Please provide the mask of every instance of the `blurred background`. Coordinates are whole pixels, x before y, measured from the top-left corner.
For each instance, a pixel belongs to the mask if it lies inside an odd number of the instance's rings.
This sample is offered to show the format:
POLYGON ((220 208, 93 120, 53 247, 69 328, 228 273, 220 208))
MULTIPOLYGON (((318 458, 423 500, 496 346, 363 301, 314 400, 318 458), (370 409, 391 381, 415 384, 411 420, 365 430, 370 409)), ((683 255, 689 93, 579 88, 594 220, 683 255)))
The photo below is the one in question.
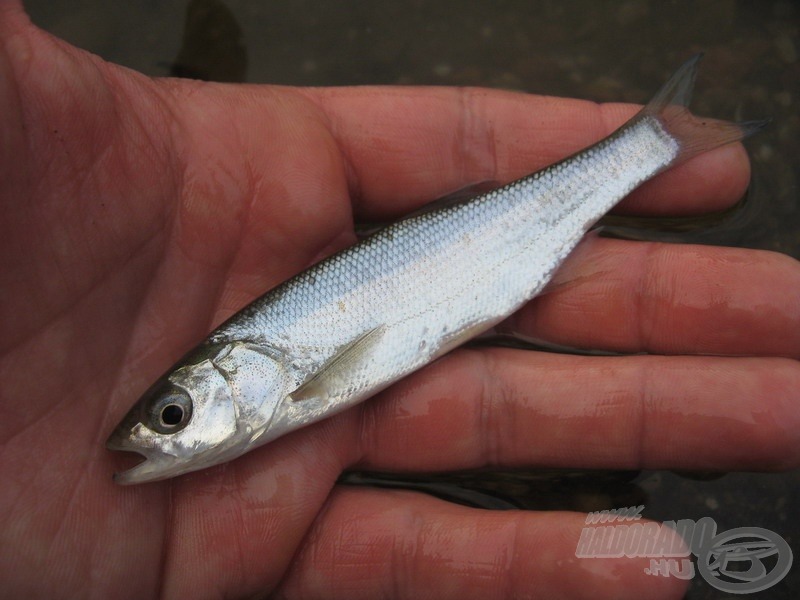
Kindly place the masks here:
MULTIPOLYGON (((367 84, 474 85, 603 101, 646 102, 680 63, 698 50, 706 53, 691 108, 697 113, 727 119, 774 119, 768 129, 746 143, 753 162, 753 181, 745 199, 733 210, 706 218, 611 220, 636 236, 681 243, 706 243, 768 249, 800 258, 800 202, 797 183, 800 164, 800 3, 788 1, 709 0, 705 2, 646 0, 617 1, 561 0, 408 0, 401 2, 354 0, 224 0, 130 0, 121 4, 95 0, 25 0, 32 21, 57 36, 109 60, 153 76, 177 76, 220 81, 322 86, 367 84)), ((747 526, 770 528, 787 539, 800 563, 800 520, 797 515, 800 474, 632 472, 535 471, 529 472, 449 474, 420 477, 359 473, 346 476, 348 484, 407 487, 473 506, 496 509, 518 508, 586 511, 645 504, 644 517, 663 520, 714 518, 720 531, 747 526)), ((761 598, 800 598, 800 564, 796 564, 784 581, 757 596, 761 598)), ((696 576, 687 597, 694 600, 728 597, 696 576)))

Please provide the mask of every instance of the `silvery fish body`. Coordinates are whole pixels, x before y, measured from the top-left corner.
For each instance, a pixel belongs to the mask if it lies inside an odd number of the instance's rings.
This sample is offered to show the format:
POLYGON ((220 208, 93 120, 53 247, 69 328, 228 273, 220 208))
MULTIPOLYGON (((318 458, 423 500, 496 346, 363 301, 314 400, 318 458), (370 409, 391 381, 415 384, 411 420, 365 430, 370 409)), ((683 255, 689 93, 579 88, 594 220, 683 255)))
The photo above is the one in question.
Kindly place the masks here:
POLYGON ((716 146, 742 138, 760 125, 694 119, 685 108, 696 68, 696 57, 684 65, 645 109, 611 136, 566 160, 483 195, 407 218, 328 258, 262 296, 217 329, 202 344, 168 372, 138 402, 108 440, 109 448, 137 452, 147 460, 115 478, 123 484, 162 479, 227 461, 288 432, 351 407, 501 321, 538 294, 591 226, 638 185, 678 162, 716 146))

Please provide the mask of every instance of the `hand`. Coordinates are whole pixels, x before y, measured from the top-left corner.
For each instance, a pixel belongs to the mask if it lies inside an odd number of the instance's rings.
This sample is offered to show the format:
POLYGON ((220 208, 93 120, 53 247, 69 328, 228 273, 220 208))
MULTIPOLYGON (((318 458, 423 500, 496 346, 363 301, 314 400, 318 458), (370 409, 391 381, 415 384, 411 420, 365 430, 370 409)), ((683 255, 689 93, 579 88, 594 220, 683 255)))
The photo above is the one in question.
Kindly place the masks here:
MULTIPOLYGON (((556 160, 608 134, 636 109, 484 90, 386 88, 300 89, 149 79, 78 50, 32 27, 16 1, 0 4, 0 203, 0 290, 0 482, 1 580, 10 597, 206 597, 268 594, 290 597, 623 597, 681 597, 682 581, 643 575, 644 560, 575 559, 583 515, 567 513, 495 512, 467 509, 411 492, 335 487, 342 469, 451 470, 490 466, 554 466, 618 468, 781 469, 798 465, 799 265, 780 255, 746 250, 598 240, 566 264, 562 275, 573 282, 537 300, 511 320, 520 332, 575 346, 657 354, 616 358, 562 356, 502 349, 460 349, 355 409, 285 437, 226 465, 164 482, 124 488, 113 484, 110 475, 128 461, 102 447, 107 434, 149 383, 223 319, 274 285, 355 239, 352 220, 394 218, 448 191, 482 179, 510 180, 556 160)), ((690 213, 728 207, 744 192, 750 170, 742 147, 732 146, 694 160, 640 189, 621 209, 641 214, 690 213)))

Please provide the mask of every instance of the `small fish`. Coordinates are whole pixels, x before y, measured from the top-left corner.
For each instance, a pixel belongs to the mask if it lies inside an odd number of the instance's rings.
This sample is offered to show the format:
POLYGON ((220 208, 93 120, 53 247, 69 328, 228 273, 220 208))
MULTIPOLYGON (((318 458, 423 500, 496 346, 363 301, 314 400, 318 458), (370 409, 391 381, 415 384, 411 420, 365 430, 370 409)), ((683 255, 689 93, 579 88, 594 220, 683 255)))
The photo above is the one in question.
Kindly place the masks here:
POLYGON ((148 390, 109 437, 108 449, 140 453, 146 460, 114 477, 118 483, 129 484, 160 480, 226 462, 287 433, 350 408, 500 322, 543 290, 555 271, 594 223, 636 187, 659 173, 698 154, 742 138, 761 129, 767 122, 734 123, 693 117, 686 107, 694 82, 699 55, 685 63, 646 107, 610 136, 565 160, 497 189, 409 217, 324 260, 266 293, 219 327, 148 390))

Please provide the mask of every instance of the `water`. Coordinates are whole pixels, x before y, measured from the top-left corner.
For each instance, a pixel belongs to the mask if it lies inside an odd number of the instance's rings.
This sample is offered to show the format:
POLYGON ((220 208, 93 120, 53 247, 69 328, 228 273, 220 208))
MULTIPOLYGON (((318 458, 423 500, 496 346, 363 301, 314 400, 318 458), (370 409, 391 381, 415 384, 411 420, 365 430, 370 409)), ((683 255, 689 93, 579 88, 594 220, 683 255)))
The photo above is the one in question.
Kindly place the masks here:
MULTIPOLYGON (((456 0, 417 0, 403 3, 350 0, 271 2, 261 0, 195 1, 190 15, 188 35, 184 36, 188 1, 162 3, 151 0, 111 3, 100 0, 26 0, 26 6, 34 22, 69 42, 149 75, 181 74, 216 80, 303 85, 389 84, 474 85, 604 101, 645 102, 683 60, 696 51, 706 51, 692 107, 698 113, 723 118, 774 118, 771 127, 747 143, 753 162, 753 181, 745 211, 677 239, 774 250, 800 258, 800 204, 797 179, 800 168, 800 5, 788 1, 746 2, 715 0, 702 3, 651 1, 608 2, 507 0, 494 3, 456 0)), ((578 485, 518 474, 461 478, 461 484, 480 494, 453 493, 452 480, 422 480, 421 488, 454 500, 500 508, 512 506, 590 510, 644 503, 651 519, 714 517, 722 530, 745 525, 772 528, 794 544, 800 536, 800 525, 791 505, 800 483, 798 474, 733 474, 714 479, 661 472, 577 478, 578 485), (485 495, 502 499, 493 504, 485 495)), ((788 597, 800 578, 797 565, 792 576, 766 594, 788 597)), ((699 580, 694 582, 688 598, 719 598, 720 594, 699 580)))

